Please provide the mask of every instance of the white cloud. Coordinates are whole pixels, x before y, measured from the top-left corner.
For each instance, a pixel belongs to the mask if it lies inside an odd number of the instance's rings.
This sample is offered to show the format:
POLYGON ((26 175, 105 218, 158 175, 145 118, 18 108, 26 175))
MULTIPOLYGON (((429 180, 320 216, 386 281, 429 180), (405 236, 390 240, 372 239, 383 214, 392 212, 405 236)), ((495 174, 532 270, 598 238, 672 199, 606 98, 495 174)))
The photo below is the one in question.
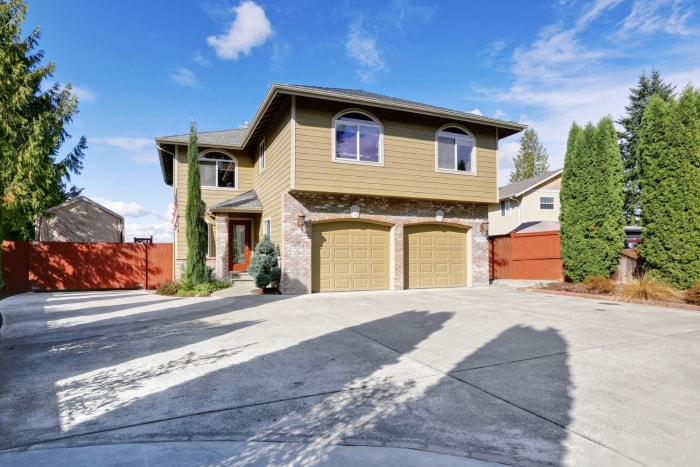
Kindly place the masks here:
POLYGON ((123 137, 117 136, 115 137, 97 137, 89 139, 89 143, 102 144, 117 147, 131 151, 139 150, 154 145, 154 139, 123 137))
POLYGON ((179 68, 177 72, 171 75, 171 79, 178 84, 183 86, 195 88, 199 88, 199 85, 196 76, 193 72, 188 69, 184 68, 179 68))
POLYGON ((689 35, 691 32, 686 25, 687 21, 694 11, 691 7, 685 8, 680 0, 635 0, 631 13, 625 18, 620 31, 620 36, 625 36, 637 33, 646 35, 661 31, 675 35, 689 35))
POLYGON ((360 67, 357 71, 358 77, 364 82, 370 81, 374 74, 385 68, 385 64, 380 56, 376 46, 376 39, 365 34, 361 30, 359 24, 355 24, 350 32, 346 46, 346 51, 349 57, 355 61, 360 67))
POLYGON ((577 29, 581 29, 586 27, 589 23, 596 19, 606 10, 611 9, 619 4, 624 0, 596 0, 593 4, 591 8, 582 16, 578 19, 577 24, 577 29))
POLYGON ((131 222, 125 222, 125 237, 126 241, 133 241, 134 236, 142 238, 153 236, 153 241, 157 243, 168 243, 173 241, 173 228, 169 221, 162 221, 160 222, 149 223, 131 222))
POLYGON ((202 66, 207 66, 211 65, 211 61, 208 58, 201 54, 198 50, 192 58, 192 61, 202 66))
POLYGON ((467 112, 476 115, 483 116, 483 115, 479 108, 475 108, 472 110, 471 110, 467 112))
POLYGON ((263 45, 272 33, 272 27, 263 9, 253 1, 245 1, 237 7, 233 8, 236 16, 227 33, 219 36, 211 36, 206 39, 208 44, 213 47, 217 55, 221 59, 230 59, 237 60, 241 53, 248 55, 253 48, 263 45))
POLYGON ((111 210, 125 217, 138 218, 148 216, 154 216, 160 218, 161 216, 157 213, 148 210, 140 204, 135 202, 115 201, 100 197, 95 197, 94 200, 111 210))
POLYGON ((89 89, 85 87, 72 85, 72 91, 78 99, 80 103, 81 102, 91 103, 95 101, 97 97, 95 93, 89 89))

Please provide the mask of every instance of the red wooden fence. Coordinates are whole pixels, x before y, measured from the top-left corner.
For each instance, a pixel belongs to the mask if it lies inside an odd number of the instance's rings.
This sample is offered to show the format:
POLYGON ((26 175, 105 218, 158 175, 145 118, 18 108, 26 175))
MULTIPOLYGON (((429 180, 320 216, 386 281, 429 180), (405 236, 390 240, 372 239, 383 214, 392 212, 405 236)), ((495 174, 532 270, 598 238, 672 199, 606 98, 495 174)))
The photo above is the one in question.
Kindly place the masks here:
POLYGON ((512 233, 507 236, 489 238, 490 254, 490 279, 563 280, 563 263, 561 257, 561 246, 557 230, 548 232, 524 233, 512 233))
POLYGON ((6 293, 20 293, 33 290, 79 290, 144 288, 154 289, 165 282, 173 279, 173 245, 169 243, 155 244, 115 243, 26 242, 16 242, 2 241, 3 254, 0 259, 6 293))

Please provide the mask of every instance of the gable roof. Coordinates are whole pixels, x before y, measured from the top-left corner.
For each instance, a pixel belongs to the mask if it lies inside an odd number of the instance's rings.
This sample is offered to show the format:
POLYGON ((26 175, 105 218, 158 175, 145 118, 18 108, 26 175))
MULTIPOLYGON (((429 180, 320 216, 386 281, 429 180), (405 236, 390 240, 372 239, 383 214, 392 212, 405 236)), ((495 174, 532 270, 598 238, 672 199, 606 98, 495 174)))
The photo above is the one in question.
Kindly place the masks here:
POLYGON ((50 214, 58 210, 70 207, 76 204, 83 203, 87 203, 92 205, 96 208, 103 211, 108 214, 113 216, 118 219, 123 223, 125 219, 120 215, 100 204, 96 202, 85 196, 79 196, 56 206, 44 210, 42 214, 50 214))
POLYGON ((558 176, 562 173, 563 169, 560 169, 552 171, 520 181, 499 188, 499 200, 501 200, 513 197, 517 197, 523 195, 524 193, 550 181, 558 176))
POLYGON ((235 197, 217 204, 210 209, 210 211, 228 211, 251 212, 262 212, 263 206, 255 190, 251 190, 235 197))
MULTIPOLYGON (((255 114, 248 128, 198 133, 199 144, 235 149, 243 149, 251 140, 255 141, 265 130, 291 96, 296 96, 339 101, 351 104, 368 105, 424 115, 435 116, 494 127, 498 128, 498 139, 513 135, 527 128, 525 125, 446 108, 359 90, 273 83, 255 114)), ((174 135, 163 137, 157 137, 156 141, 162 171, 165 183, 169 185, 173 184, 173 154, 168 147, 180 144, 187 144, 189 135, 174 135)))

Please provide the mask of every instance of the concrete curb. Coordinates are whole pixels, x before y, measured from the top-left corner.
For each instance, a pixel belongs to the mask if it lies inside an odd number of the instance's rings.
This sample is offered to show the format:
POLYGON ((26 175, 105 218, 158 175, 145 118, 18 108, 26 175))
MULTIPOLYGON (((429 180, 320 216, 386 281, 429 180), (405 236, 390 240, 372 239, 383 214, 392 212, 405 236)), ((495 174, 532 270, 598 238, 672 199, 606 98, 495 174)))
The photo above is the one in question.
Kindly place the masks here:
POLYGON ((519 291, 540 293, 554 295, 558 295, 574 297, 596 299, 603 299, 609 301, 646 305, 661 307, 678 309, 687 311, 700 312, 700 306, 683 303, 660 301, 648 301, 635 299, 625 300, 619 298, 613 295, 604 295, 584 293, 566 291, 552 290, 543 288, 523 287, 515 289, 519 291))

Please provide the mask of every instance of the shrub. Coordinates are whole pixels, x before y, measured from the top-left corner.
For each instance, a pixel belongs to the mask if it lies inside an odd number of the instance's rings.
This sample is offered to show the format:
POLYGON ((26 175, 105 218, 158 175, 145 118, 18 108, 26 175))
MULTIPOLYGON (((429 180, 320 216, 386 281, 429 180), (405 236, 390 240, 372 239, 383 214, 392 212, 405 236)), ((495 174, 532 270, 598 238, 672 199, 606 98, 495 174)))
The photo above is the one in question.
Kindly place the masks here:
POLYGON ((686 302, 695 305, 700 305, 700 282, 696 282, 693 287, 685 291, 684 298, 686 302))
POLYGON ((625 300, 636 299, 646 301, 654 301, 658 300, 665 301, 671 301, 679 299, 679 292, 671 286, 659 280, 652 276, 642 274, 630 282, 623 285, 623 289, 619 297, 625 300))
POLYGON ((281 277, 281 270, 278 266, 277 259, 279 252, 274 243, 270 240, 269 236, 264 236, 262 240, 256 245, 254 256, 252 257, 248 272, 253 278, 256 286, 263 289, 272 283, 278 283, 281 277))
POLYGON ((597 293, 602 294, 609 294, 615 291, 616 286, 614 282, 609 278, 604 276, 587 276, 584 281, 584 286, 587 292, 597 293))
POLYGON ((182 284, 178 282, 174 281, 169 281, 162 284, 157 288, 155 293, 159 295, 173 296, 177 295, 178 291, 182 288, 182 284))

